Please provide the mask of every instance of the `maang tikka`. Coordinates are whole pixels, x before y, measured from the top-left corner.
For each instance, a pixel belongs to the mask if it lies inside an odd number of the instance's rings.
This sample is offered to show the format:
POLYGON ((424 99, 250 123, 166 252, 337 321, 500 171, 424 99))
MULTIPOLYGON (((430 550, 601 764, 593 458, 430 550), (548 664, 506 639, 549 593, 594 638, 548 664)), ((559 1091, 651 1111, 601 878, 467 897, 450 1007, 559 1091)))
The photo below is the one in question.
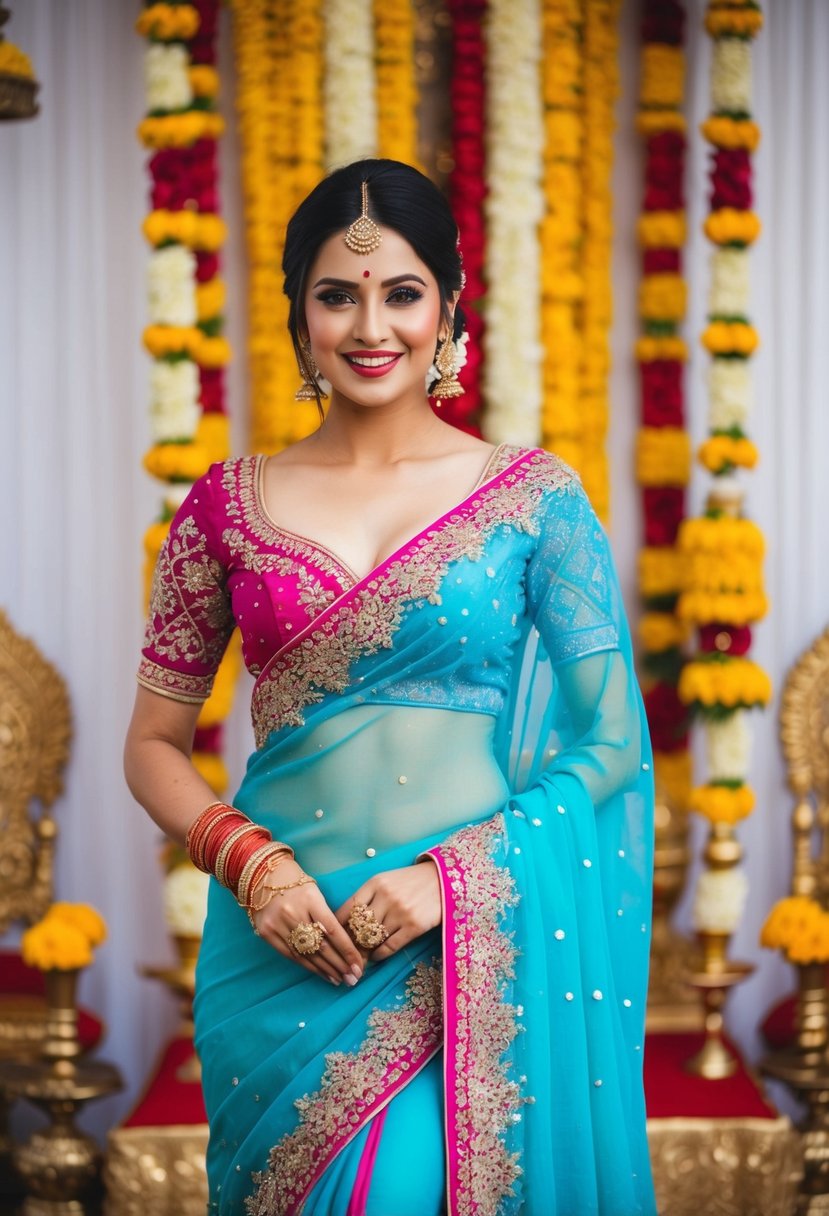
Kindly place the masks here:
POLYGON ((365 255, 375 251, 380 245, 382 241, 382 235, 378 226, 368 215, 368 183, 364 180, 361 184, 362 210, 360 216, 347 229, 344 237, 345 243, 349 249, 358 254, 365 255))

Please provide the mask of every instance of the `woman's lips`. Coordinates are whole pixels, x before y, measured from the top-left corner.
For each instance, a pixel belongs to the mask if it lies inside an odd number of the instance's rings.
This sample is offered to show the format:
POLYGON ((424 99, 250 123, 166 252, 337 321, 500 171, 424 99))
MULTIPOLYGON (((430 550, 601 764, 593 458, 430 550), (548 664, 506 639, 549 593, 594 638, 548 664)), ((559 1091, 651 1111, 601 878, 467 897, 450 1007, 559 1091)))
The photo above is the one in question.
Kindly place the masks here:
POLYGON ((402 357, 402 353, 382 352, 348 352, 342 356, 352 369, 359 375, 370 378, 380 377, 391 371, 397 364, 402 357))

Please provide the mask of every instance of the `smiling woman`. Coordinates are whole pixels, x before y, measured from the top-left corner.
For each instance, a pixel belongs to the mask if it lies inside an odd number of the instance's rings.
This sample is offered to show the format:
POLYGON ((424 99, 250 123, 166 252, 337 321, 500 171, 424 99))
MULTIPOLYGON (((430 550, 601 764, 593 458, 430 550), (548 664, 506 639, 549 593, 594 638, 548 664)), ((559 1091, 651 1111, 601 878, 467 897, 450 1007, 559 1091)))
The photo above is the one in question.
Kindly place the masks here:
POLYGON ((271 458, 244 458, 213 466, 178 511, 158 564, 125 765, 133 792, 167 832, 185 841, 196 864, 214 875, 198 970, 194 1019, 210 1127, 210 1211, 225 1216, 557 1216, 654 1216, 640 1075, 649 920, 651 773, 645 722, 607 542, 572 471, 545 451, 484 443, 447 426, 430 408, 426 388, 455 393, 454 341, 463 328, 457 227, 439 190, 413 168, 390 161, 362 161, 331 174, 302 204, 288 227, 284 264, 292 336, 304 381, 330 385, 330 403, 317 433, 271 458), (233 805, 217 804, 188 760, 195 720, 230 634, 237 623, 255 684, 251 706, 257 746, 233 805))

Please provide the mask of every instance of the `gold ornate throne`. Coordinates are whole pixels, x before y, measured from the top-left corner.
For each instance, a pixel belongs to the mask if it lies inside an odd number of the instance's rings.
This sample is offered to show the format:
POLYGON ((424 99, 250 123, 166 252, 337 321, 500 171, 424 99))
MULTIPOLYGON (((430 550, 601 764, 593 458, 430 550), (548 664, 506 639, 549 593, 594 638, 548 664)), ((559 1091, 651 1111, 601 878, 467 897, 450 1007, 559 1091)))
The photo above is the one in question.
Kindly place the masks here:
MULTIPOLYGON (((0 935, 17 923, 31 924, 43 915, 53 898, 53 865, 57 828, 50 809, 62 791, 62 775, 69 753, 71 722, 69 700, 64 680, 33 643, 16 632, 5 613, 0 609, 0 935)), ((0 1058, 32 1058, 38 1053, 45 1030, 46 1006, 36 978, 24 965, 17 950, 0 948, 0 1058)), ((6 1105, 0 1097, 0 1181, 5 1189, 9 1174, 6 1105)))

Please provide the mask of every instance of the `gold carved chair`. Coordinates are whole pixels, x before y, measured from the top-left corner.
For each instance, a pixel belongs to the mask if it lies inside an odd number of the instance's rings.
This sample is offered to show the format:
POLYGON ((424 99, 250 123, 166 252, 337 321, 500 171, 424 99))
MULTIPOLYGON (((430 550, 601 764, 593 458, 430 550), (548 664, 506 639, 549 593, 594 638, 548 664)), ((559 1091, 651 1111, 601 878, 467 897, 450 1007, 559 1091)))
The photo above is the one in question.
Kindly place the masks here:
MULTIPOLYGON (((30 925, 43 915, 53 899, 53 864, 57 827, 50 811, 62 790, 62 774, 69 755, 71 720, 67 689, 61 677, 33 643, 16 632, 4 611, 0 610, 0 935, 16 924, 30 925)), ((45 1030, 45 1005, 40 977, 24 965, 17 950, 0 947, 0 1059, 36 1058, 45 1030)), ((0 1095, 0 1181, 4 1189, 10 1189, 9 1143, 6 1106, 0 1095)))

